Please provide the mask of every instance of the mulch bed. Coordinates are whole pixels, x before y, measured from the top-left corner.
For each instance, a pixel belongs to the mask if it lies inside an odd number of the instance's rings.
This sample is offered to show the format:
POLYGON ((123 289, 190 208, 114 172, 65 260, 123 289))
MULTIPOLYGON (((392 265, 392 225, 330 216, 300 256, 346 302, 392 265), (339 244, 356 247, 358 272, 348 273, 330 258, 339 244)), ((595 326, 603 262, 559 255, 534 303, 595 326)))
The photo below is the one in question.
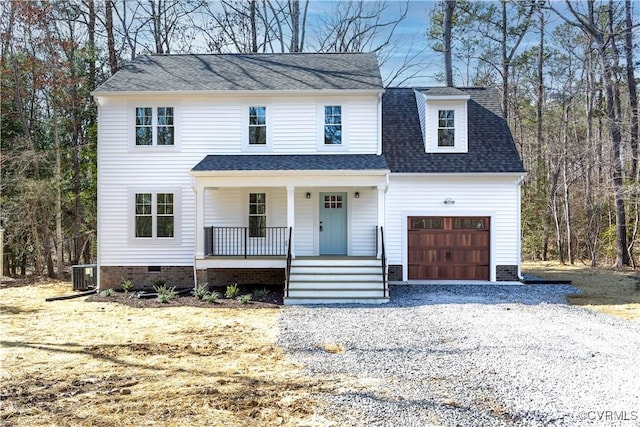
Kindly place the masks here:
MULTIPOLYGON (((245 304, 235 299, 221 298, 212 303, 207 301, 201 300, 189 294, 185 295, 178 295, 173 299, 166 303, 162 303, 156 298, 137 298, 137 292, 131 292, 127 293, 119 291, 114 292, 111 296, 105 296, 98 293, 85 298, 87 302, 107 302, 118 303, 138 308, 155 308, 185 306, 217 308, 251 309, 268 308, 279 308, 282 306, 283 292, 272 290, 263 301, 251 301, 245 304)), ((251 293, 248 289, 246 293, 251 293)), ((225 293, 222 290, 221 294, 225 293)))

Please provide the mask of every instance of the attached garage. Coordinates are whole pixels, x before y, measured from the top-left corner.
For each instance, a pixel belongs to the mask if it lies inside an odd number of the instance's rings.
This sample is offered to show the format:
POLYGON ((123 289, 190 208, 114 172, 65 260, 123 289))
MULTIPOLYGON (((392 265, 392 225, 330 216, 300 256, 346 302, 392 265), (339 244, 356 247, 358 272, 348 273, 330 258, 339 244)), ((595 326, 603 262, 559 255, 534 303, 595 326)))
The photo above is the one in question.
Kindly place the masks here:
POLYGON ((490 280, 490 217, 450 217, 428 216, 411 216, 407 218, 408 248, 408 280, 415 280, 425 279, 430 280, 490 280))

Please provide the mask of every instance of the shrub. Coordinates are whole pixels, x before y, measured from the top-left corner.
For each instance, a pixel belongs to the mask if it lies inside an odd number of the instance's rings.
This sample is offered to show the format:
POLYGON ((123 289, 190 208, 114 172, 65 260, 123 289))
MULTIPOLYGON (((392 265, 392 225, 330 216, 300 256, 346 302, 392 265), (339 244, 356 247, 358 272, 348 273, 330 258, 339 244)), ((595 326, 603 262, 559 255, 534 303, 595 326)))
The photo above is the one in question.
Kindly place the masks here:
POLYGON ((154 282, 154 284, 155 286, 160 287, 165 286, 167 282, 163 279, 160 279, 154 282))
POLYGON ((131 290, 132 290, 134 286, 132 281, 128 279, 123 279, 122 282, 122 286, 121 284, 122 290, 126 293, 127 293, 131 290))
POLYGON ((226 288, 225 297, 228 298, 234 298, 238 296, 239 294, 239 289, 237 283, 231 283, 233 284, 229 284, 226 288))
POLYGON ((100 295, 106 297, 110 297, 114 295, 114 290, 110 288, 109 288, 100 292, 100 295))
POLYGON ((208 282, 207 284, 206 282, 201 284, 197 284, 193 291, 192 290, 192 295, 198 299, 202 300, 203 299, 208 295, 208 282))
POLYGON ((246 294, 239 297, 238 298, 239 301, 243 304, 248 304, 251 300, 252 295, 250 294, 246 294))
POLYGON ((212 291, 214 292, 209 292, 202 298, 206 301, 212 303, 216 302, 216 300, 220 298, 220 294, 218 292, 212 291))
POLYGON ((253 296, 252 299, 258 301, 265 301, 268 296, 270 292, 268 289, 264 288, 260 289, 253 292, 253 296))
POLYGON ((156 285, 154 288, 157 293, 158 293, 157 300, 163 303, 167 303, 171 300, 175 298, 176 293, 175 292, 175 287, 168 288, 165 284, 161 285, 156 285))

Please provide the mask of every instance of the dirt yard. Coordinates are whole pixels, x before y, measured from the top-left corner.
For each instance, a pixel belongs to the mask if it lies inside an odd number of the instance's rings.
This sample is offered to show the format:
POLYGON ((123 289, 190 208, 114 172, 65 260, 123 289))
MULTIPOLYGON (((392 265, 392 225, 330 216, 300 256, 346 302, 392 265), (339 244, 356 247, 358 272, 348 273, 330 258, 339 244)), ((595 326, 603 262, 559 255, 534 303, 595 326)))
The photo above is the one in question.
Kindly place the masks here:
POLYGON ((563 265, 556 262, 526 262, 521 266, 524 272, 545 278, 563 280, 571 280, 573 285, 582 290, 581 294, 568 297, 570 304, 582 306, 599 311, 603 313, 626 319, 640 322, 640 272, 629 269, 619 271, 611 268, 591 268, 582 264, 570 265, 563 265))
POLYGON ((316 402, 310 399, 311 393, 332 388, 332 382, 326 379, 305 377, 275 346, 279 308, 221 308, 185 306, 135 307, 113 302, 87 302, 87 297, 46 303, 44 298, 71 293, 70 283, 59 283, 0 288, 0 365, 1 397, 0 418, 2 426, 52 425, 63 426, 161 425, 166 426, 220 426, 327 425, 326 420, 314 418, 316 402))

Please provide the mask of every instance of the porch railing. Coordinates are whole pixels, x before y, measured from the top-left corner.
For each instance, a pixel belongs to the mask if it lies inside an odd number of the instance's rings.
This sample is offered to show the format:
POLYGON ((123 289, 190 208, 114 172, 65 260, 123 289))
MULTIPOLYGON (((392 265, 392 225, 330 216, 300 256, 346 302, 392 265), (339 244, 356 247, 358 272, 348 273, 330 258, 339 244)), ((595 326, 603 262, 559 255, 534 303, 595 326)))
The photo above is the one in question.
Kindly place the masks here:
POLYGON ((288 246, 287 227, 266 227, 253 230, 248 227, 219 227, 205 227, 205 238, 204 240, 206 256, 241 256, 245 258, 249 256, 286 256, 288 246))

